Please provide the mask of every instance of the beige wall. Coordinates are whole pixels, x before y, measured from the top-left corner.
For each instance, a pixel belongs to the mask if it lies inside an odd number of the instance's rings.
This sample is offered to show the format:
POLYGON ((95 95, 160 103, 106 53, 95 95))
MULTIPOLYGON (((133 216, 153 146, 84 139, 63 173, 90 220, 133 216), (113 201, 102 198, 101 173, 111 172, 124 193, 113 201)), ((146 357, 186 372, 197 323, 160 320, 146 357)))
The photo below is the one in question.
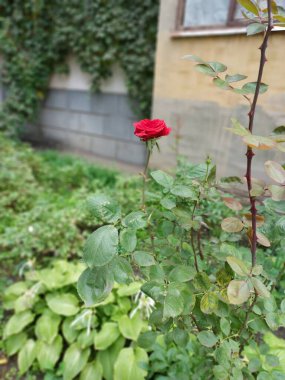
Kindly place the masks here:
MULTIPOLYGON (((218 164, 218 171, 220 175, 233 174, 240 175, 244 174, 244 162, 239 159, 245 148, 236 136, 232 136, 225 128, 230 126, 230 117, 239 117, 246 125, 247 121, 248 104, 241 96, 219 89, 211 84, 211 78, 195 71, 193 62, 180 59, 185 55, 192 54, 200 56, 206 60, 219 61, 227 65, 229 74, 238 73, 248 75, 248 81, 255 81, 259 62, 260 47, 262 36, 247 37, 243 34, 224 36, 190 37, 172 38, 171 34, 174 30, 177 4, 178 0, 161 0, 159 27, 156 60, 153 111, 153 117, 165 119, 169 124, 175 128, 178 120, 181 125, 181 136, 180 153, 188 155, 191 161, 200 162, 209 153, 218 164)), ((256 117, 255 134, 269 134, 273 127, 285 123, 285 32, 274 32, 270 38, 268 52, 268 62, 265 67, 264 82, 270 85, 269 91, 260 97, 259 105, 256 117)), ((164 166, 174 165, 175 157, 173 150, 173 133, 171 138, 161 139, 162 154, 154 156, 153 165, 164 166)), ((262 161, 276 155, 271 152, 263 152, 255 159, 255 175, 264 175, 262 161)))

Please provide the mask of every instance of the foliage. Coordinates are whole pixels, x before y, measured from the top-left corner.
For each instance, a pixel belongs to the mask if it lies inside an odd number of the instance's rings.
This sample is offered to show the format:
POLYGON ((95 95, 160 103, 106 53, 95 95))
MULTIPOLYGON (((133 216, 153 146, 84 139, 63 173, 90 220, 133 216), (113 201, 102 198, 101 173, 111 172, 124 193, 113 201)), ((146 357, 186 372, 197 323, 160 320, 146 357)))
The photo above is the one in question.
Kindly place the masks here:
POLYGON ((111 76, 113 64, 118 63, 124 70, 130 97, 134 103, 134 107, 140 115, 146 116, 150 113, 158 7, 158 1, 146 1, 114 0, 110 1, 98 0, 83 2, 79 0, 67 1, 15 1, 3 0, 0 4, 1 15, 0 24, 0 51, 4 61, 2 71, 3 83, 8 87, 7 96, 0 115, 0 128, 14 133, 28 121, 33 120, 48 88, 49 78, 54 71, 61 72, 66 72, 67 68, 64 63, 67 55, 71 53, 75 54, 83 70, 91 75, 92 91, 98 91, 103 80, 111 76))
MULTIPOLYGON (((283 243, 277 240, 273 248, 267 236, 263 232, 266 228, 266 204, 283 207, 284 199, 285 170, 279 163, 271 161, 265 162, 265 169, 268 175, 277 185, 266 184, 250 175, 254 149, 268 150, 275 148, 283 151, 284 136, 281 126, 270 136, 253 135, 254 116, 258 95, 266 91, 268 86, 261 82, 269 33, 273 27, 272 23, 283 9, 271 7, 264 9, 250 1, 245 0, 245 7, 254 21, 257 11, 262 23, 268 22, 261 49, 260 69, 257 82, 249 82, 239 88, 231 84, 247 78, 241 74, 221 76, 228 68, 222 63, 205 61, 193 55, 187 57, 196 62, 198 71, 210 76, 218 87, 242 95, 250 104, 248 129, 233 118, 231 131, 240 137, 247 148, 247 169, 245 181, 232 178, 226 182, 236 181, 249 198, 250 210, 235 196, 226 194, 222 200, 231 213, 221 221, 220 232, 216 229, 212 232, 204 208, 207 203, 213 203, 219 196, 214 166, 208 158, 204 164, 194 165, 180 165, 174 175, 160 170, 151 172, 149 193, 145 196, 148 160, 143 175, 142 206, 127 213, 115 199, 102 195, 96 195, 89 199, 90 211, 105 224, 90 235, 85 244, 83 259, 88 267, 78 279, 78 292, 87 305, 102 301, 108 296, 114 283, 129 278, 134 273, 143 279, 142 291, 155 301, 155 309, 150 316, 149 322, 155 332, 163 333, 168 344, 180 338, 189 341, 189 334, 194 334, 196 340, 204 349, 215 378, 220 379, 252 379, 258 373, 258 379, 267 378, 278 379, 285 375, 277 355, 270 353, 267 366, 254 367, 254 357, 250 354, 260 339, 260 334, 267 334, 285 325, 284 293, 278 297, 274 298, 274 289, 280 286, 279 280, 284 276, 284 264, 276 258, 283 243), (265 202, 259 201, 260 196, 268 198, 265 202), (244 349, 247 344, 250 348, 244 349)), ((157 139, 150 139, 146 142, 149 154, 157 143, 157 139)), ((275 214, 280 229, 285 224, 282 218, 275 214)), ((200 378, 205 378, 201 371, 200 378)))
POLYGON ((139 333, 147 328, 143 318, 145 310, 143 306, 139 308, 130 298, 139 291, 140 284, 134 283, 124 286, 117 286, 104 302, 87 309, 82 306, 74 285, 84 265, 69 263, 65 261, 54 261, 52 266, 46 269, 27 272, 25 281, 16 282, 5 290, 3 305, 5 309, 14 311, 4 328, 4 344, 8 357, 17 354, 17 359, 20 375, 24 374, 31 368, 38 369, 45 374, 45 379, 61 377, 66 380, 70 380, 78 376, 82 379, 128 379, 139 380, 145 378, 146 372, 139 366, 140 362, 147 361, 147 355, 145 350, 136 344, 139 333), (122 375, 126 361, 132 368, 128 378, 122 375), (132 319, 127 315, 133 310, 132 319))

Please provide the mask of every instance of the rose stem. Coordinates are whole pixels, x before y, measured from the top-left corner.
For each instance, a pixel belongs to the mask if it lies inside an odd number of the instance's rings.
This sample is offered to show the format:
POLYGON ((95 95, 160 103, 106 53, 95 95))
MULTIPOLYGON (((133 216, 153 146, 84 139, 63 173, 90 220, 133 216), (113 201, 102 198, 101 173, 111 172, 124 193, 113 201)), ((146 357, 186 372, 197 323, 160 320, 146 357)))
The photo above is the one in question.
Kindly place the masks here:
POLYGON ((146 184, 148 168, 150 159, 151 151, 146 143, 147 150, 147 154, 145 166, 143 174, 143 179, 142 196, 142 208, 144 212, 145 210, 145 194, 146 184))
MULTIPOLYGON (((261 53, 260 58, 259 69, 256 87, 252 104, 250 110, 248 114, 249 120, 248 130, 252 133, 254 124, 255 111, 260 89, 264 66, 266 61, 266 50, 269 36, 273 27, 272 20, 272 7, 271 0, 267 0, 268 12, 268 26, 262 43, 259 49, 261 53)), ((256 227, 257 229, 256 220, 257 213, 256 206, 256 201, 255 196, 251 196, 252 184, 251 170, 252 166, 252 159, 254 155, 252 148, 248 146, 246 154, 247 160, 246 178, 249 197, 250 203, 250 209, 252 221, 252 234, 251 245, 252 267, 256 265, 256 248, 257 242, 256 227)))

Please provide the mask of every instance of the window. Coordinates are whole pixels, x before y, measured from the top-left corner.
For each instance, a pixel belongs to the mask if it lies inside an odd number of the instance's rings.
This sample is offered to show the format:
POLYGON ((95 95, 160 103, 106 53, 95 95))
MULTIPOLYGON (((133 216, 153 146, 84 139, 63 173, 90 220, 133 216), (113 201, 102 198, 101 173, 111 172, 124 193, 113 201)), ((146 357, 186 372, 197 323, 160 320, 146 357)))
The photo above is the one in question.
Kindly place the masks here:
POLYGON ((243 26, 241 10, 240 7, 235 0, 180 0, 178 8, 177 25, 177 30, 199 30, 223 28, 238 26, 242 27, 243 26))

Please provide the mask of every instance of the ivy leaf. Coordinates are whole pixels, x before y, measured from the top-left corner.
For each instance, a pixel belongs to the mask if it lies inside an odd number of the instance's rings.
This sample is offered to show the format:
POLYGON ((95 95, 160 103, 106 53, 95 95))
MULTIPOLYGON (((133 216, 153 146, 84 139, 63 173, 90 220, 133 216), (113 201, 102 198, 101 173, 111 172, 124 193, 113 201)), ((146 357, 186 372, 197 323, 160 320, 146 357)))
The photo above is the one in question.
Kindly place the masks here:
POLYGON ((257 7, 252 1, 248 0, 237 0, 239 4, 247 10, 252 13, 256 16, 259 16, 259 11, 257 7))
POLYGON ((219 300, 217 295, 213 292, 207 292, 202 298, 200 304, 201 311, 206 314, 210 314, 215 313, 218 309, 218 304, 219 300))
POLYGON ((227 293, 230 304, 239 305, 247 301, 250 295, 249 286, 247 282, 246 281, 232 280, 229 284, 227 289, 227 293))
POLYGON ((247 26, 247 34, 248 36, 257 34, 265 31, 266 30, 266 26, 265 24, 257 23, 252 23, 247 26))
POLYGON ((120 207, 115 200, 110 198, 105 195, 101 194, 101 195, 92 196, 88 198, 87 202, 87 206, 91 213, 98 218, 103 221, 109 223, 115 223, 121 216, 121 209, 120 207))
POLYGON ((172 186, 174 182, 174 181, 173 177, 164 172, 160 170, 158 170, 151 173, 152 178, 160 185, 167 189, 170 189, 172 186))
POLYGON ((77 288, 78 293, 87 306, 91 306, 102 301, 107 298, 111 291, 113 287, 114 281, 113 275, 107 267, 100 267, 98 268, 94 268, 92 269, 88 268, 83 272, 78 281, 77 288))
POLYGON ((206 347, 210 348, 214 346, 218 341, 218 339, 214 333, 210 331, 202 331, 198 333, 197 337, 201 344, 206 347))
POLYGON ((270 293, 266 287, 258 278, 254 277, 251 280, 252 283, 259 296, 263 297, 268 298, 270 297, 270 293))
POLYGON ((282 166, 278 163, 273 161, 266 161, 265 164, 265 170, 268 176, 276 182, 282 185, 285 185, 285 171, 282 166))
POLYGON ((244 263, 239 259, 235 257, 229 256, 227 257, 227 261, 230 266, 234 272, 241 276, 248 276, 250 273, 250 271, 244 263))
POLYGON ((118 251, 118 230, 114 226, 108 225, 99 228, 94 232, 90 235, 85 244, 83 255, 83 259, 87 264, 91 268, 104 266, 108 263, 117 255, 118 251))
POLYGON ((230 233, 236 233, 242 231, 242 230, 244 227, 243 223, 237 218, 233 217, 229 217, 227 218, 226 218, 222 221, 221 226, 224 231, 230 233))

